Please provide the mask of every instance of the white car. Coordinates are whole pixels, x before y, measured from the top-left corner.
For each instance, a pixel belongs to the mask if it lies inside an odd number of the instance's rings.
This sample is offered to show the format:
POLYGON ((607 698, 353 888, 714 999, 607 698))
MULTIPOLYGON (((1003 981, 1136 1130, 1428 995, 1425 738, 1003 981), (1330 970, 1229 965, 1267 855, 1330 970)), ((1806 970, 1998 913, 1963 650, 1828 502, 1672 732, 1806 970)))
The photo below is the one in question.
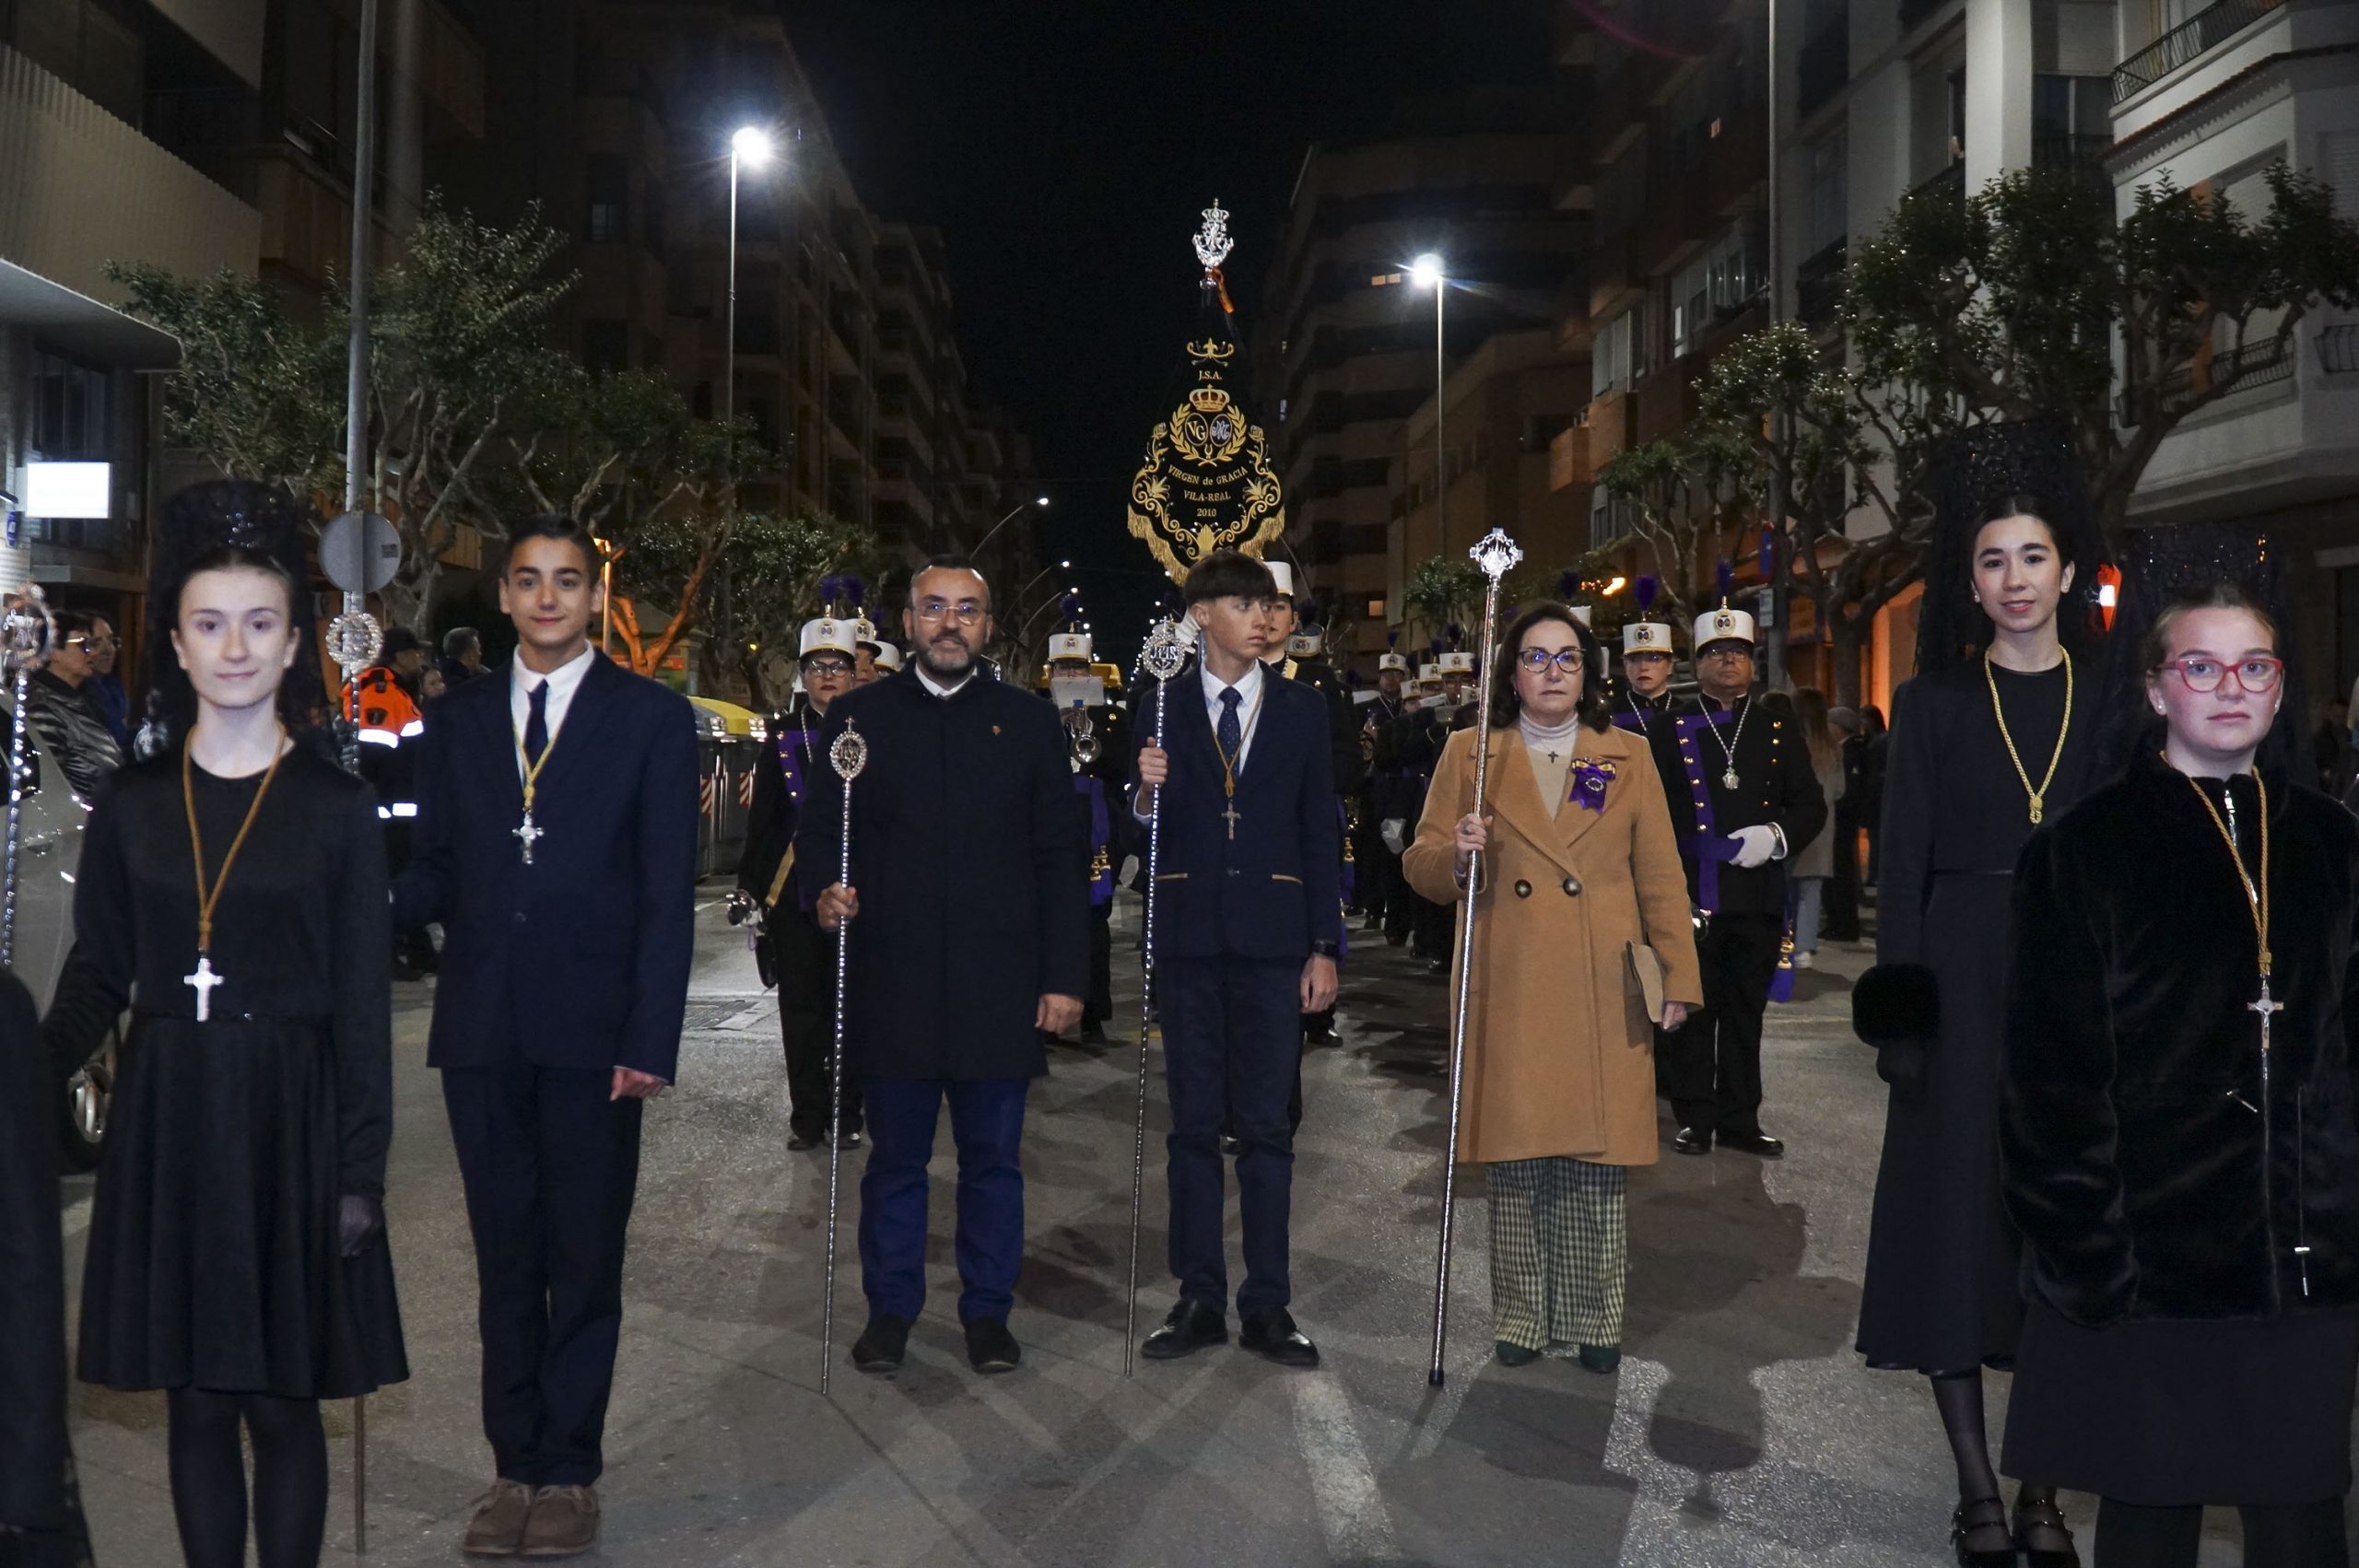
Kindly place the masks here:
MULTIPOLYGON (((37 737, 29 726, 25 733, 27 786, 22 798, 11 968, 30 990, 37 1009, 45 1012, 73 944, 73 895, 88 809, 66 784, 63 770, 43 755, 37 737)), ((104 1048, 68 1082, 63 1112, 62 1140, 67 1163, 76 1171, 96 1165, 104 1136, 120 1029, 104 1048)), ((13 694, 0 686, 0 747, 8 744, 13 694)), ((6 795, 0 795, 0 812, 6 809, 6 795)))

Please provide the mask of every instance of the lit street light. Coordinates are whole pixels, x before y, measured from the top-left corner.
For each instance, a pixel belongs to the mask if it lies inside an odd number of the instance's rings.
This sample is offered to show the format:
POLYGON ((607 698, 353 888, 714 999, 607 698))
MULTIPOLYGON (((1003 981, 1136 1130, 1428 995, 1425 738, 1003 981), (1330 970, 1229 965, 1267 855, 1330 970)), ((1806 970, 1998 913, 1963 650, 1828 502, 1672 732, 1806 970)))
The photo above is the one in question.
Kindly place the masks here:
MULTIPOLYGON (((1027 503, 1020 503, 997 521, 968 553, 970 558, 980 560, 982 550, 1003 527, 1025 510, 1027 503)), ((1037 496, 1028 505, 1044 510, 1050 506, 1050 497, 1045 494, 1037 496)))
MULTIPOLYGON (((751 125, 736 129, 730 141, 730 193, 727 273, 726 345, 722 420, 726 428, 734 426, 736 333, 738 219, 740 173, 744 169, 759 169, 768 163, 773 149, 768 134, 751 125)), ((729 438, 734 461, 734 428, 729 438)))
POLYGON ((1416 287, 1433 289, 1435 299, 1436 417, 1437 481, 1436 489, 1437 548, 1447 553, 1446 508, 1446 448, 1443 438, 1446 367, 1445 361, 1444 312, 1448 280, 1442 258, 1429 252, 1414 259, 1409 273, 1416 287))

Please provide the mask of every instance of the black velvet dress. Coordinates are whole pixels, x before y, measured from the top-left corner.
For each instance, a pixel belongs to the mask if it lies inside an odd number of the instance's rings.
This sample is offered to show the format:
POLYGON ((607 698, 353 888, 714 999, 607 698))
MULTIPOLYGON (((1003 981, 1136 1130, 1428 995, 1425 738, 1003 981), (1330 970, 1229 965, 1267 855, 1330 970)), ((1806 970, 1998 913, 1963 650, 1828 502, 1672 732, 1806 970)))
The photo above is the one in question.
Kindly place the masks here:
MULTIPOLYGON (((369 787, 300 746, 286 756, 217 906, 211 963, 222 978, 203 1024, 185 977, 195 970, 198 899, 177 752, 119 771, 88 823, 76 892, 76 943, 44 1026, 53 1052, 76 1060, 94 1047, 123 1005, 134 1008, 91 1211, 77 1365, 83 1380, 123 1390, 186 1387, 304 1398, 351 1398, 407 1376, 389 1250, 381 1238, 349 1260, 338 1257, 337 1208, 343 1194, 381 1196, 391 1121, 389 905, 382 831, 369 787)), ((217 872, 261 779, 219 779, 198 770, 192 775, 209 879, 217 872)))
MULTIPOLYGON (((2349 1487, 2354 1376, 2359 1376, 2359 1117, 2353 1113, 2353 1000, 2359 994, 2359 823, 2330 798, 2269 777, 2271 1021, 2264 1071, 2257 939, 2232 859, 2189 782, 2148 753, 2028 848, 2019 872, 2001 1111, 2003 1192, 2025 1243, 2025 1319, 2007 1419, 2003 1467, 2009 1474, 2142 1504, 2285 1506, 2341 1496, 2349 1487)), ((2235 821, 2247 866, 2259 864, 2259 790, 2250 778, 2200 782, 2222 817, 2235 821)))
MULTIPOLYGON (((1893 1087, 1874 1199, 1857 1347, 1872 1367, 1954 1374, 2012 1362, 2024 1311, 2017 1281, 2019 1245, 2003 1214, 1999 1173, 1998 1116, 2010 897, 2017 858, 2031 832, 2027 798, 1992 711, 1989 683, 1979 660, 1909 682, 1898 694, 1887 753, 1878 930, 1878 965, 1919 965, 1932 971, 1938 1000, 1939 1037, 1924 1049, 1922 1079, 1893 1087)), ((2065 713, 2065 670, 2033 673, 1993 671, 2016 749, 2036 785, 2045 776, 2065 713)), ((2084 660, 2076 672, 2070 734, 2043 803, 2043 822, 2052 823, 2088 790, 2094 763, 2097 672, 2084 660)))

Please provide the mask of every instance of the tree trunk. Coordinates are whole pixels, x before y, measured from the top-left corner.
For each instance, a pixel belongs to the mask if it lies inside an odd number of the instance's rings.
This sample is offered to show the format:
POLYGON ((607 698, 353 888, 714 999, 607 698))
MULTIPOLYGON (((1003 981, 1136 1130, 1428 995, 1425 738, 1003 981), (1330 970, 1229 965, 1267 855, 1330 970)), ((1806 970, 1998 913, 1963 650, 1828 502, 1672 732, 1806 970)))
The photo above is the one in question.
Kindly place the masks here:
POLYGON ((1832 704, 1858 708, 1861 704, 1863 685, 1862 654, 1872 634, 1872 617, 1864 617, 1853 613, 1833 619, 1828 626, 1833 673, 1832 704))

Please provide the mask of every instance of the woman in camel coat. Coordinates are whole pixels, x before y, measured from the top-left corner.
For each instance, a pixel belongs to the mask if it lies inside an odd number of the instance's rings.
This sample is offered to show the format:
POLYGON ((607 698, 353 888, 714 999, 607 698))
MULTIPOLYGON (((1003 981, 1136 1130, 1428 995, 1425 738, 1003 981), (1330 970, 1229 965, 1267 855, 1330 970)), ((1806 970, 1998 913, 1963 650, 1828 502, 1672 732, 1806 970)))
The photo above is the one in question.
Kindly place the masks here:
POLYGON ((1413 887, 1435 902, 1461 903, 1472 851, 1485 851, 1484 881, 1472 898, 1477 922, 1465 1046, 1461 1142, 1463 1159, 1488 1165, 1495 1337, 1501 1362, 1520 1366, 1548 1349, 1575 1348, 1585 1368, 1608 1373, 1618 1365, 1626 1263, 1625 1169, 1658 1158, 1652 1021, 1632 967, 1631 947, 1650 948, 1662 971, 1663 1026, 1675 1029, 1702 1000, 1686 885, 1662 788, 1645 742, 1610 726, 1602 691, 1605 664, 1599 643, 1561 603, 1531 608, 1510 626, 1489 680, 1493 726, 1485 819, 1473 815, 1475 732, 1462 730, 1445 747, 1402 870, 1413 887))

